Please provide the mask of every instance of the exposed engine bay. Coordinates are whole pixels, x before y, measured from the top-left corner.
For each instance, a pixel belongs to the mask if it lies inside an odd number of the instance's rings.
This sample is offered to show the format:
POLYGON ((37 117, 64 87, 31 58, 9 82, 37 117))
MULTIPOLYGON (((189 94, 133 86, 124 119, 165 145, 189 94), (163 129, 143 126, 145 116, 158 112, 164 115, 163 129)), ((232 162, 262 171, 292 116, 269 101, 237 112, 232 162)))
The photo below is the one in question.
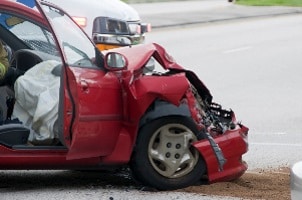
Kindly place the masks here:
POLYGON ((148 75, 157 76, 168 76, 179 73, 185 72, 187 77, 191 83, 191 89, 198 104, 198 109, 202 117, 201 123, 205 126, 207 130, 213 137, 217 135, 222 134, 227 130, 232 130, 236 128, 235 120, 235 115, 233 111, 225 109, 219 104, 212 101, 212 96, 208 90, 203 83, 196 84, 197 80, 199 83, 199 80, 195 75, 189 71, 170 70, 165 72, 159 72, 153 71, 148 75), (198 90, 194 85, 198 85, 199 86, 198 90))

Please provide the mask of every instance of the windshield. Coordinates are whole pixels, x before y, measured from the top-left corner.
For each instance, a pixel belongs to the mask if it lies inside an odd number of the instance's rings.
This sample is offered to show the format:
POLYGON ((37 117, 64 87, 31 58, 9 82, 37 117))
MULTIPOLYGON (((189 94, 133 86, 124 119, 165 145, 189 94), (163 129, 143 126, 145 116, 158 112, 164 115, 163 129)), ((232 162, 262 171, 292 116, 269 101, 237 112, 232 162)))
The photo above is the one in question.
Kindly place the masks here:
POLYGON ((95 66, 94 61, 93 63, 96 53, 96 49, 94 45, 78 26, 74 23, 70 17, 60 10, 46 5, 42 5, 42 8, 50 21, 56 34, 60 44, 63 49, 63 51, 67 64, 73 66, 90 67, 95 66))
POLYGON ((9 35, 8 32, 16 37, 12 39, 7 39, 12 43, 14 42, 17 43, 16 39, 22 40, 26 45, 29 49, 41 51, 47 53, 51 55, 57 55, 57 50, 54 39, 52 35, 47 28, 41 25, 33 23, 27 19, 19 17, 9 13, 0 13, 0 24, 3 32, 0 39, 4 39, 4 37, 9 35))

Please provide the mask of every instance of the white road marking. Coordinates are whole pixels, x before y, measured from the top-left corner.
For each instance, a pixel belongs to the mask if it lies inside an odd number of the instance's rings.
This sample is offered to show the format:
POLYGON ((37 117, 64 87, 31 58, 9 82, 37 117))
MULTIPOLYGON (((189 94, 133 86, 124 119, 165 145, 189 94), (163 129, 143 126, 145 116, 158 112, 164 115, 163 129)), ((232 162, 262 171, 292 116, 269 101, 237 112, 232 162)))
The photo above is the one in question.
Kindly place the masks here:
POLYGON ((288 133, 284 132, 254 132, 251 134, 256 135, 285 135, 288 133))
POLYGON ((243 47, 227 50, 222 52, 225 54, 237 52, 242 51, 248 50, 249 49, 253 47, 250 46, 245 46, 247 47, 243 47))
POLYGON ((281 146, 296 147, 302 147, 302 144, 297 144, 283 143, 250 143, 250 145, 256 145, 271 146, 281 146))

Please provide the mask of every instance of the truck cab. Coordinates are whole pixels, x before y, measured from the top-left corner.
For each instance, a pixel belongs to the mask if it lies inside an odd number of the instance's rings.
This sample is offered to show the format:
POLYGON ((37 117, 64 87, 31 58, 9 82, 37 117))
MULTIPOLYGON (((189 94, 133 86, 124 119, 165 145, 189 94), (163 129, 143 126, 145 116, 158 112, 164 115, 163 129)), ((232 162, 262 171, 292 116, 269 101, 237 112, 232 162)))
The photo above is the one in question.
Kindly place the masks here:
POLYGON ((146 23, 142 23, 140 18, 136 10, 122 1, 118 0, 92 0, 88 1, 78 0, 49 0, 49 2, 56 4, 65 10, 93 40, 97 47, 101 50, 107 50, 118 47, 144 43, 145 39, 145 33, 151 31, 151 25, 146 23))

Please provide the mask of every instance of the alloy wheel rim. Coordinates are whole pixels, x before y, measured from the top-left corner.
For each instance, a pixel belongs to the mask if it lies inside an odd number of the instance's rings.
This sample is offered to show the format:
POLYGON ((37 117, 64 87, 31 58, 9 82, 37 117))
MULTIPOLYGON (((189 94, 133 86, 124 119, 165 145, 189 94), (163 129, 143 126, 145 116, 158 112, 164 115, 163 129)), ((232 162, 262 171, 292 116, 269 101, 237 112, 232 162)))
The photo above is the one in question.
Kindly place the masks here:
POLYGON ((165 177, 170 178, 178 178, 183 176, 191 172, 194 168, 199 158, 199 153, 191 144, 197 140, 195 134, 187 127, 181 124, 175 124, 167 124, 159 128, 153 135, 150 140, 148 147, 148 152, 149 160, 155 171, 165 177))

